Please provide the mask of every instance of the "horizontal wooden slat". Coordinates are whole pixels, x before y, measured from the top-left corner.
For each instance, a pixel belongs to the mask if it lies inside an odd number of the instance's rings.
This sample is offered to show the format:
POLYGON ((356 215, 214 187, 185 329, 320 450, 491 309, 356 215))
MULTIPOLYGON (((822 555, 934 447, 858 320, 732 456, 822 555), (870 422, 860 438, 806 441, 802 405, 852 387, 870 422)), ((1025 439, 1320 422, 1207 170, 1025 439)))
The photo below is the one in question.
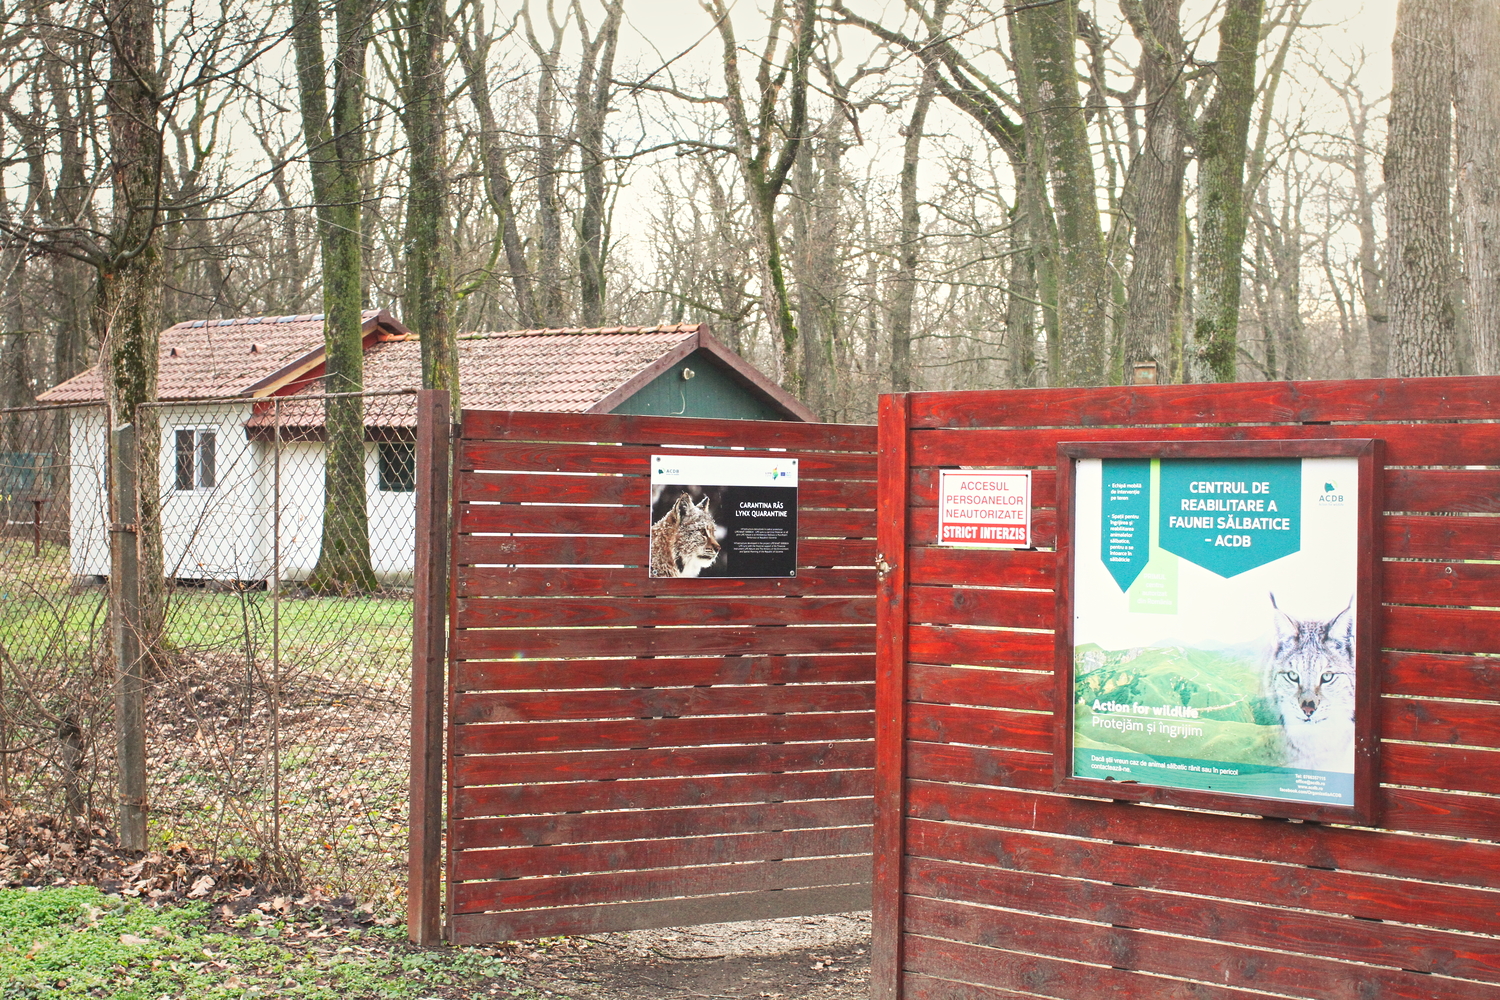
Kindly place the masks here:
POLYGON ((901 975, 902 1000, 1028 1000, 1036 994, 1022 993, 963 982, 957 982, 935 978, 921 974, 907 972, 901 975))
POLYGON ((1500 824, 1500 796, 1476 795, 1414 789, 1386 787, 1381 789, 1381 823, 1388 828, 1438 836, 1496 840, 1500 824))
POLYGON ((1437 652, 1484 653, 1500 653, 1500 611, 1486 611, 1433 607, 1387 606, 1383 609, 1380 636, 1382 647, 1437 652))
POLYGON ((1383 743, 1381 752, 1382 762, 1381 780, 1385 783, 1443 790, 1500 794, 1500 752, 1489 750, 1471 750, 1429 745, 1402 743, 1383 743))
MULTIPOLYGON (((1327 1000, 1349 997, 1350 977, 1357 977, 1364 995, 1407 1000, 1500 1000, 1500 988, 1476 983, 1444 980, 1413 972, 1382 969, 1305 955, 1278 955, 1258 949, 1125 928, 1082 923, 1008 911, 985 909, 948 901, 908 897, 908 925, 923 932, 972 944, 1045 954, 1072 961, 1114 965, 1156 974, 1210 982, 1219 985, 1327 1000)), ((1160 980, 1142 978, 1137 993, 1160 980)))
POLYGON ((979 666, 1003 666, 1045 670, 1053 668, 1054 638, 1051 632, 1028 632, 937 626, 913 625, 909 627, 908 657, 911 661, 936 664, 963 664, 979 666))
POLYGON ((834 596, 863 597, 874 593, 876 572, 872 569, 842 569, 802 568, 791 578, 651 578, 639 567, 606 568, 570 567, 459 566, 456 575, 457 597, 529 597, 538 595, 580 597, 606 596, 615 597, 651 596, 681 599, 778 595, 791 597, 834 596))
POLYGON ((672 869, 680 866, 870 853, 871 835, 870 826, 844 827, 718 835, 701 837, 483 849, 457 851, 451 857, 451 877, 455 882, 594 872, 613 872, 642 869, 672 869))
POLYGON ((1382 655, 1383 670, 1382 689, 1384 693, 1437 698, 1491 699, 1500 688, 1500 658, 1385 651, 1382 655))
POLYGON ((1389 511, 1429 512, 1500 513, 1500 470, 1486 469, 1464 470, 1408 469, 1387 469, 1384 473, 1384 508, 1389 511))
MULTIPOLYGON (((477 505, 465 504, 460 506, 458 530, 462 533, 529 532, 595 534, 620 534, 646 537, 650 531, 650 514, 646 507, 600 506, 547 506, 512 504, 477 505)), ((799 509, 797 513, 797 531, 799 538, 822 537, 846 538, 874 537, 875 521, 874 511, 799 509)))
MULTIPOLYGON (((614 474, 649 474, 650 458, 666 449, 633 446, 605 447, 576 444, 490 442, 465 440, 456 448, 456 464, 461 472, 492 470, 502 471, 614 474)), ((721 447, 705 450, 683 450, 679 453, 686 457, 727 454, 736 457, 751 457, 798 461, 798 479, 873 480, 875 475, 875 455, 826 452, 780 452, 760 450, 729 451, 721 447)))
MULTIPOLYGON (((1005 990, 1014 989, 1031 996, 1053 997, 1062 1000, 1118 1000, 1148 995, 1155 1000, 1251 1000, 1265 997, 1263 993, 1138 975, 1104 965, 1091 965, 1032 955, 1000 951, 918 935, 912 928, 913 921, 909 916, 904 940, 904 969, 933 978, 1005 990)), ((965 984, 950 992, 929 993, 928 996, 966 1000, 988 999, 991 993, 969 994, 965 984)), ((972 914, 977 923, 985 923, 986 911, 972 914)))
MULTIPOLYGON (((638 474, 579 474, 472 472, 460 477, 456 485, 455 499, 461 502, 555 504, 619 504, 641 508, 650 504, 649 468, 641 468, 638 474)), ((802 480, 799 476, 798 499, 799 508, 833 508, 874 509, 874 484, 867 480, 802 480)))
POLYGON ((907 556, 909 563, 909 582, 914 585, 928 585, 1052 589, 1055 577, 1056 554, 1051 552, 1020 550, 985 550, 937 547, 910 547, 907 556))
MULTIPOLYGON (((623 690, 547 691, 518 691, 467 694, 455 697, 449 724, 463 726, 481 723, 555 722, 566 720, 633 719, 673 719, 686 716, 764 715, 793 712, 861 712, 873 706, 873 685, 855 684, 761 685, 669 687, 623 690)), ((466 728, 461 738, 482 738, 466 728)))
POLYGON ((589 751, 457 757, 450 766, 451 786, 537 782, 594 781, 625 778, 665 777, 816 770, 864 769, 873 766, 873 747, 869 741, 852 741, 748 746, 589 751))
POLYGON ((460 661, 454 665, 452 685, 457 692, 506 690, 665 687, 712 685, 839 683, 873 682, 873 657, 869 654, 838 654, 821 656, 769 655, 757 656, 627 659, 460 661))
POLYGON ((634 747, 672 747, 822 740, 873 739, 873 713, 856 711, 839 713, 818 712, 788 715, 757 715, 698 718, 640 719, 607 721, 535 722, 496 725, 462 726, 453 735, 452 746, 454 754, 485 754, 598 749, 628 749, 634 747))
MULTIPOLYGON (((487 564, 510 565, 541 565, 574 564, 612 566, 617 565, 641 567, 643 577, 649 556, 649 544, 644 536, 615 537, 592 535, 522 536, 484 536, 463 535, 456 537, 455 562, 459 565, 487 564)), ((798 538, 797 567, 814 566, 868 567, 875 563, 875 540, 810 539, 798 538)))
MULTIPOLYGON (((1500 703, 1452 702, 1398 698, 1384 698, 1382 702, 1381 734, 1383 739, 1500 748, 1500 703)), ((1500 696, 1499 690, 1491 695, 1500 696)))
POLYGON ((863 884, 869 882, 871 864, 869 856, 800 859, 569 876, 558 876, 457 884, 453 890, 455 911, 460 913, 553 906, 578 906, 632 900, 690 897, 710 893, 780 890, 821 886, 863 884))
POLYGON ((454 815, 469 818, 593 810, 644 810, 668 807, 803 800, 871 795, 871 770, 832 770, 662 778, 623 777, 604 781, 578 781, 455 788, 454 815))
POLYGON ((1188 897, 1076 879, 1045 877, 998 868, 977 869, 973 866, 921 859, 906 859, 906 886, 913 895, 958 902, 968 902, 1034 912, 1042 900, 1048 915, 1214 940, 1283 952, 1335 955, 1341 959, 1492 982, 1500 978, 1500 952, 1489 939, 1372 921, 1359 921, 1199 897, 1188 897))
POLYGON ((871 898, 870 886, 863 885, 746 893, 671 900, 621 903, 579 908, 555 908, 494 913, 455 915, 450 924, 450 939, 453 944, 532 939, 537 937, 678 926, 869 909, 871 898))
POLYGON ((1039 751, 1050 749, 1053 742, 1053 715, 1047 714, 943 705, 911 704, 908 708, 907 734, 909 740, 936 743, 948 742, 999 748, 1039 751))
POLYGON ((464 409, 461 431, 464 438, 487 440, 532 440, 642 444, 700 444, 716 447, 750 444, 761 447, 843 450, 873 453, 876 447, 876 428, 872 425, 808 423, 797 421, 777 421, 670 417, 615 414, 580 414, 547 412, 464 409))
POLYGON ((871 824, 873 804, 868 796, 852 798, 771 802, 645 810, 640 809, 455 820, 451 828, 454 846, 460 850, 479 848, 701 836, 732 833, 866 825, 871 824))
POLYGON ((1484 377, 1455 377, 1438 379, 1372 379, 1194 385, 1127 386, 1108 389, 1060 388, 914 394, 911 399, 910 426, 956 428, 1050 425, 1082 426, 1201 423, 1402 420, 1493 420, 1500 408, 1495 379, 1484 377))
POLYGON ((907 699, 912 702, 982 706, 1037 711, 1051 711, 1054 702, 1055 685, 1052 674, 983 668, 940 666, 913 663, 908 666, 907 699))
POLYGON ((1389 603, 1423 605, 1473 606, 1500 603, 1500 563, 1412 562, 1388 560, 1382 563, 1382 599, 1389 603))
POLYGON ((916 431, 911 434, 913 466, 957 466, 970 463, 976 454, 986 455, 987 463, 1000 467, 1040 466, 1055 463, 1058 442, 1239 440, 1264 441, 1323 439, 1384 439, 1386 465, 1425 466, 1500 465, 1500 437, 1494 424, 1443 423, 1423 424, 1370 423, 1329 425, 1193 427, 1104 427, 1002 430, 916 431))
POLYGON ((495 628, 553 628, 619 626, 671 626, 689 624, 700 626, 753 626, 799 624, 874 624, 874 597, 814 597, 794 599, 783 597, 714 599, 688 602, 657 599, 653 597, 585 598, 560 594, 554 597, 522 598, 460 598, 453 622, 458 629, 495 628))
POLYGON ((1382 535, 1383 555, 1388 558, 1453 560, 1500 559, 1500 518, 1485 516, 1389 515, 1382 518, 1382 535))
POLYGON ((907 786, 909 814, 915 818, 1017 828, 1041 833, 1119 841, 1170 851, 1204 851, 1246 859, 1438 882, 1453 882, 1483 888, 1500 888, 1500 845, 1404 836, 1379 831, 1181 811, 1141 804, 1029 795, 1023 790, 983 788, 913 779, 907 786))
POLYGON ((1073 876, 1086 872, 1091 879, 1171 892, 1203 895, 1213 885, 1231 887, 1236 900, 1379 920, 1392 920, 1450 930, 1486 933, 1500 920, 1500 894, 1477 888, 1396 880, 1368 875, 1217 857, 1210 862, 1200 855, 1162 851, 1093 840, 1081 840, 914 819, 906 822, 906 851, 912 856, 980 865, 1005 867, 1037 874, 1073 876))
POLYGON ((1054 785, 1053 756, 1046 753, 911 741, 907 743, 906 773, 909 778, 939 781, 949 781, 1050 792, 1054 785))
POLYGON ((1050 591, 1022 590, 986 590, 951 587, 911 586, 908 591, 909 606, 908 621, 927 624, 970 625, 1018 628, 1052 628, 1055 616, 1056 596, 1050 591))
POLYGON ((459 630, 454 637, 451 656, 461 659, 491 659, 503 657, 543 657, 623 655, 733 655, 832 652, 865 652, 874 649, 874 624, 849 626, 818 626, 616 629, 459 630))

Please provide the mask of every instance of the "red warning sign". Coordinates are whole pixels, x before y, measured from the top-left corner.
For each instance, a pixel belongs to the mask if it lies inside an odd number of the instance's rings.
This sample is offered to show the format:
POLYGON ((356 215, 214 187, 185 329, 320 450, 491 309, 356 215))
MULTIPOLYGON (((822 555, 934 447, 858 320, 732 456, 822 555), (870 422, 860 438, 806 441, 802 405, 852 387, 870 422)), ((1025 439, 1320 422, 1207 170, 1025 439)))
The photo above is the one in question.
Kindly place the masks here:
POLYGON ((979 471, 941 470, 939 489, 939 544, 956 546, 1022 548, 1031 548, 1031 471, 979 471))

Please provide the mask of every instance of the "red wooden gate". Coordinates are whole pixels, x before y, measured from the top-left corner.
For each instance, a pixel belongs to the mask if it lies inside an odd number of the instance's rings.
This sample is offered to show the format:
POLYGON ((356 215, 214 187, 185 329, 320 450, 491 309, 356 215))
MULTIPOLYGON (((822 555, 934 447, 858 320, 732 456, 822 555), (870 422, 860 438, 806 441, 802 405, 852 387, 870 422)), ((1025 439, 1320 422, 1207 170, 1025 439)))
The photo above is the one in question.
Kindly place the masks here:
POLYGON ((447 919, 450 940, 468 942, 860 909, 869 901, 872 748, 875 428, 727 420, 465 411, 456 459, 450 658, 447 919), (799 459, 798 569, 795 579, 648 579, 650 454, 665 450, 799 459))
MULTIPOLYGON (((1448 379, 919 394, 882 399, 880 550, 891 564, 881 577, 878 669, 874 985, 877 998, 1123 997, 1500 998, 1500 746, 1500 405, 1500 378, 1448 379), (1054 552, 978 551, 935 547, 937 469, 963 466, 1053 469, 1060 441, 1321 438, 1376 438, 1385 440, 1381 643, 1381 829, 1334 826, 1058 795, 1053 792, 1054 552)), ((1054 477, 1035 476, 1036 544, 1051 547, 1056 531, 1054 477)))

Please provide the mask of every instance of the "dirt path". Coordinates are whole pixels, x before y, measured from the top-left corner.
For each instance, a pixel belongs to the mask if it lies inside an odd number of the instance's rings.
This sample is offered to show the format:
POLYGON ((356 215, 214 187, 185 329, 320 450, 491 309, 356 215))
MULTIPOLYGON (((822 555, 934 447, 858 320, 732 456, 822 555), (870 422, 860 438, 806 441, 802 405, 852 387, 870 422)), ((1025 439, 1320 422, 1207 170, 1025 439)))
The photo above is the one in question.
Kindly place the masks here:
POLYGON ((520 978, 515 983, 491 988, 491 995, 503 997, 520 984, 537 995, 579 1000, 868 1000, 869 920, 868 912, 607 934, 535 943, 512 954, 520 978))

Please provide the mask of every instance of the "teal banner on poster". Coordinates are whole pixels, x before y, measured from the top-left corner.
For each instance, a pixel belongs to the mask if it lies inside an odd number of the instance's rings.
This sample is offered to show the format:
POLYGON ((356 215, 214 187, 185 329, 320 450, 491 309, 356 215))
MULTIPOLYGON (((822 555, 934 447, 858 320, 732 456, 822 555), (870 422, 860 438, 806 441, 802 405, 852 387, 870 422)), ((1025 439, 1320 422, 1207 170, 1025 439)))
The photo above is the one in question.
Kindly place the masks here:
MULTIPOLYGON (((1302 459, 1160 460, 1159 547, 1227 579, 1299 551, 1301 544, 1302 459)), ((1106 495, 1105 509, 1110 509, 1112 499, 1106 495)))
POLYGON ((1128 590, 1146 566, 1150 556, 1151 461, 1146 459, 1107 459, 1102 461, 1104 481, 1101 496, 1101 558, 1122 592, 1128 590))

